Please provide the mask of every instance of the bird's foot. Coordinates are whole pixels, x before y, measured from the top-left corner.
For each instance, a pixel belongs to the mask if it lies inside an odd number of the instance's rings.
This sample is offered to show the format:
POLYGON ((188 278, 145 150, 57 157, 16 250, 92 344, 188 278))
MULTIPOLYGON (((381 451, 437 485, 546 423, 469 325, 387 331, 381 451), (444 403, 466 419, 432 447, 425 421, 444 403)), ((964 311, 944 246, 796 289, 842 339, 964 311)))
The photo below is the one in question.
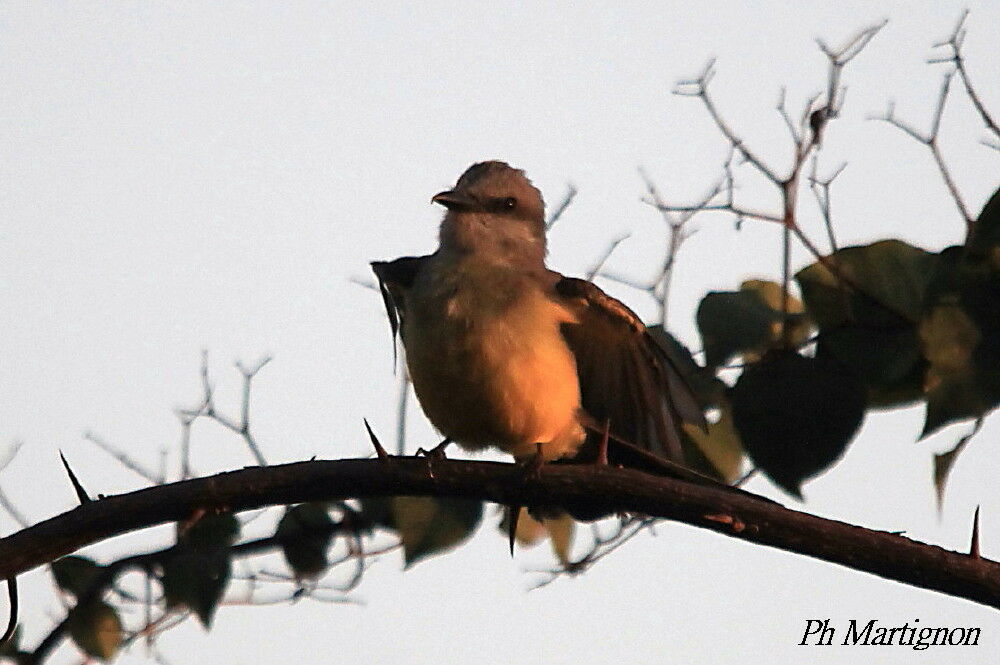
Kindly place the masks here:
POLYGON ((536 452, 529 457, 516 461, 522 472, 522 479, 526 481, 531 480, 537 480, 541 475, 541 471, 544 465, 544 458, 542 452, 542 443, 536 443, 536 452))
POLYGON ((417 448, 416 455, 421 455, 432 461, 438 461, 447 459, 445 452, 446 448, 453 442, 450 438, 445 438, 437 445, 430 450, 426 450, 422 448, 417 448))

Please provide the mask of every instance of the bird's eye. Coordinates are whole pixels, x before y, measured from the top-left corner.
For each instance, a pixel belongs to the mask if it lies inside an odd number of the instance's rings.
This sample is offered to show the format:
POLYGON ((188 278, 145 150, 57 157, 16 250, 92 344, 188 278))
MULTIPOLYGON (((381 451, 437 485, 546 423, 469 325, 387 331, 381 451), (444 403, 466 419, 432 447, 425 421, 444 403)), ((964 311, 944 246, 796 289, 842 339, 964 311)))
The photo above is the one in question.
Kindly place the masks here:
POLYGON ((517 204, 516 198, 512 197, 508 197, 503 200, 503 207, 509 210, 515 208, 517 204))

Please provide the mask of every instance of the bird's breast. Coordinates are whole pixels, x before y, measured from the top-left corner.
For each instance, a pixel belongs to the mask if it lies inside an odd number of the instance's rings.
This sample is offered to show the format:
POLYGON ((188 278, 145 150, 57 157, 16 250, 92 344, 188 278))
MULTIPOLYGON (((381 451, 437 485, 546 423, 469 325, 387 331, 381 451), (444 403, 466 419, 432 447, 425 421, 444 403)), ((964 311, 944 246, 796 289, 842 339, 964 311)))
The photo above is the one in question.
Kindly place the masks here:
POLYGON ((549 298, 540 286, 521 276, 498 274, 478 275, 460 272, 453 275, 446 273, 415 287, 409 298, 402 334, 410 374, 421 406, 437 429, 466 448, 476 449, 495 445, 518 457, 531 456, 540 442, 545 458, 552 459, 573 453, 584 437, 577 420, 580 398, 575 361, 560 332, 560 325, 575 320, 569 311, 549 298))

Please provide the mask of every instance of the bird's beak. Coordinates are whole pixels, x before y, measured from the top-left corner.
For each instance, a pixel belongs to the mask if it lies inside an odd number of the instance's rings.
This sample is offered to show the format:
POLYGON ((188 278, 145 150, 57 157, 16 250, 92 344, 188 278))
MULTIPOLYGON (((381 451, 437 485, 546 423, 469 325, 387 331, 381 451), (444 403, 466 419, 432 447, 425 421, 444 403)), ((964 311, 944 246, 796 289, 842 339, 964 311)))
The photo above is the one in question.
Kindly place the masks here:
POLYGON ((454 190, 440 192, 433 196, 431 202, 439 204, 450 210, 461 211, 471 209, 477 205, 476 200, 464 193, 454 190))

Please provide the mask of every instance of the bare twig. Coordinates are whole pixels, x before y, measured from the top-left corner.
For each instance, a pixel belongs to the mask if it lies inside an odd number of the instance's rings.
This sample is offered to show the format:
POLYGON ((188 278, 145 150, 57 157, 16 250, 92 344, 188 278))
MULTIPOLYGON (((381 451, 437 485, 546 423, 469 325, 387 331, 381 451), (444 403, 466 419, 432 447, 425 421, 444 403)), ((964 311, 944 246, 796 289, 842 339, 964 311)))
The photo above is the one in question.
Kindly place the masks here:
POLYGON ((721 116, 709 92, 709 85, 714 75, 714 68, 715 62, 713 58, 707 65, 700 75, 692 79, 679 81, 675 87, 674 95, 699 97, 719 130, 744 159, 751 164, 763 175, 777 185, 781 185, 782 179, 753 152, 746 145, 734 132, 729 125, 721 116))
POLYGON ((966 225, 967 235, 971 234, 974 224, 974 218, 968 209, 961 195, 941 152, 938 139, 941 122, 948 97, 952 79, 957 70, 952 69, 944 75, 935 110, 932 117, 930 129, 927 133, 922 133, 909 124, 895 117, 895 105, 890 102, 885 113, 880 116, 870 116, 870 119, 881 120, 895 127, 920 143, 928 147, 936 164, 948 191, 966 225))
POLYGON ((150 482, 157 484, 161 484, 167 481, 162 472, 158 473, 152 471, 127 454, 121 449, 109 443, 96 434, 88 430, 83 433, 83 438, 93 444, 113 457, 125 467, 150 482))
POLYGON ((625 233, 613 239, 603 253, 586 273, 586 279, 591 282, 602 270, 605 264, 624 241, 631 237, 631 233, 625 233))
POLYGON ((577 188, 571 183, 567 185, 567 191, 562 200, 552 211, 546 223, 546 229, 551 229, 554 225, 561 217, 572 202, 578 192, 577 188))
POLYGON ((243 377, 243 385, 240 416, 238 421, 219 412, 214 400, 214 387, 211 382, 208 367, 208 355, 206 350, 202 356, 202 364, 200 372, 203 391, 202 401, 195 407, 190 409, 178 409, 177 413, 182 425, 182 478, 189 473, 190 427, 197 418, 206 418, 239 435, 244 441, 258 465, 266 466, 266 461, 250 429, 250 403, 252 382, 258 372, 271 361, 270 356, 265 356, 249 368, 238 361, 234 364, 243 377))
MULTIPOLYGON (((961 50, 966 34, 964 23, 969 14, 969 10, 965 9, 962 14, 953 31, 947 39, 935 44, 933 48, 950 48, 952 52, 948 55, 932 58, 927 61, 932 64, 943 63, 952 63, 961 80, 971 102, 983 121, 987 129, 1000 139, 1000 127, 985 107, 970 79, 961 50)), ((996 145, 984 141, 984 145, 1000 149, 1000 144, 996 145)))
POLYGON ((397 418, 396 449, 397 455, 401 455, 405 454, 406 441, 406 429, 408 405, 410 393, 410 387, 411 383, 407 366, 403 362, 400 374, 397 401, 397 418))
POLYGON ((625 516, 620 518, 615 530, 610 534, 606 535, 602 534, 597 524, 592 525, 592 544, 590 549, 579 559, 559 568, 537 571, 545 576, 530 588, 533 590, 546 586, 561 576, 566 575, 574 576, 583 573, 603 558, 628 542, 644 530, 652 530, 653 526, 663 520, 639 516, 625 516))
POLYGON ((846 162, 842 163, 831 175, 823 179, 819 178, 817 174, 818 166, 818 158, 814 156, 812 162, 812 170, 809 179, 810 188, 813 193, 820 210, 827 233, 831 253, 837 252, 838 246, 833 229, 833 222, 831 206, 831 196, 830 192, 833 182, 847 166, 846 162))
MULTIPOLYGON (((0 506, 23 528, 28 526, 29 522, 25 516, 6 495, 0 487, 0 506)), ((4 453, 0 462, 0 472, 6 469, 9 464, 13 461, 23 444, 21 441, 15 441, 4 453)))
MULTIPOLYGON (((844 67, 856 57, 885 25, 886 20, 857 32, 838 49, 832 48, 822 41, 818 41, 820 49, 829 62, 825 99, 811 98, 804 104, 797 123, 786 108, 784 90, 780 96, 777 109, 783 118, 792 138, 792 163, 787 175, 781 176, 746 146, 721 116, 708 93, 708 87, 714 72, 714 62, 710 63, 697 78, 679 82, 674 93, 700 98, 721 133, 740 156, 780 190, 782 201, 781 214, 760 212, 738 204, 733 199, 733 183, 730 160, 726 165, 725 186, 717 192, 726 195, 720 203, 713 196, 696 206, 657 205, 661 210, 675 212, 727 211, 737 216, 737 225, 747 218, 782 224, 782 255, 783 309, 787 312, 789 303, 790 261, 790 241, 793 236, 823 265, 837 278, 864 294, 857 284, 842 273, 837 265, 822 253, 803 231, 796 218, 796 207, 802 171, 807 160, 820 148, 823 132, 828 122, 837 117, 843 105, 844 88, 839 84, 844 67)), ((785 338, 791 329, 785 325, 785 338)), ((828 227, 828 235, 832 238, 832 233, 828 227)))

